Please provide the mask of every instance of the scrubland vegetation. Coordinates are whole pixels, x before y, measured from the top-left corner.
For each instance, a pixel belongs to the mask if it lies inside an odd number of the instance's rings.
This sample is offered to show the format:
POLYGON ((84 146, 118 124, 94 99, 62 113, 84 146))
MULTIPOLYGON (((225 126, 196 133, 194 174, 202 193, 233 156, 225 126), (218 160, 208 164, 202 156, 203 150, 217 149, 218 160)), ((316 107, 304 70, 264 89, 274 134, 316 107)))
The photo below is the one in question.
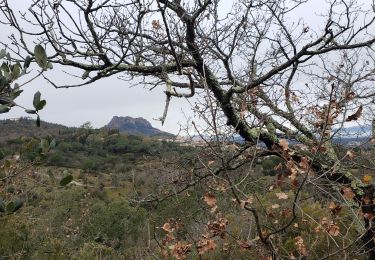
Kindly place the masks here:
MULTIPOLYGON (((214 169, 216 164, 202 147, 181 146, 176 143, 161 141, 149 137, 131 136, 105 129, 59 127, 57 135, 52 137, 49 132, 57 132, 53 125, 46 124, 46 135, 42 137, 35 126, 34 138, 32 133, 14 138, 14 130, 32 128, 34 121, 24 119, 19 121, 3 121, 2 125, 11 124, 13 130, 7 134, 3 131, 2 144, 3 163, 0 179, 2 179, 0 198, 2 210, 0 214, 1 229, 0 244, 0 255, 6 259, 152 259, 164 258, 243 259, 268 258, 268 249, 260 242, 255 221, 246 212, 245 207, 250 205, 258 211, 262 222, 267 222, 271 230, 275 230, 287 224, 293 218, 294 210, 298 216, 290 227, 270 236, 273 245, 284 259, 309 255, 314 259, 331 254, 352 257, 361 252, 361 242, 356 240, 363 230, 359 211, 349 202, 353 197, 353 192, 348 190, 342 194, 349 203, 345 206, 336 204, 335 199, 316 192, 310 186, 302 192, 299 207, 293 210, 294 193, 299 186, 291 187, 283 179, 287 166, 278 157, 270 156, 256 162, 254 168, 243 167, 231 173, 242 191, 248 194, 248 199, 237 205, 235 196, 227 196, 230 188, 225 180, 211 179, 189 186, 196 177, 203 178, 202 169, 197 162, 198 157, 214 169), (43 153, 41 140, 55 139, 56 146, 43 153), (347 251, 335 252, 342 246, 349 248, 358 248, 348 255, 347 251), (65 185, 60 182, 67 176, 73 176, 73 181, 65 185), (8 208, 11 202, 21 202, 20 208, 8 208), (252 175, 248 181, 240 182, 250 171, 252 175), (196 176, 188 175, 194 170, 196 176)), ((367 149, 366 155, 373 154, 372 149, 367 149)), ((358 163, 366 163, 365 158, 360 158, 358 163)))

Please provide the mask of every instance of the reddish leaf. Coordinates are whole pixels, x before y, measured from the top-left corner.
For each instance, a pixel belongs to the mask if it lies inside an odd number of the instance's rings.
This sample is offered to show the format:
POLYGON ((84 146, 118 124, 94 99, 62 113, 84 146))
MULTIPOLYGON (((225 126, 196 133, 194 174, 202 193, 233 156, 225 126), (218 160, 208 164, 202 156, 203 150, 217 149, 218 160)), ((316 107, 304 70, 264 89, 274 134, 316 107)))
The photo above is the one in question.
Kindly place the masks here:
POLYGON ((249 241, 241 240, 237 240, 237 243, 241 248, 246 249, 250 249, 252 247, 252 243, 249 241))

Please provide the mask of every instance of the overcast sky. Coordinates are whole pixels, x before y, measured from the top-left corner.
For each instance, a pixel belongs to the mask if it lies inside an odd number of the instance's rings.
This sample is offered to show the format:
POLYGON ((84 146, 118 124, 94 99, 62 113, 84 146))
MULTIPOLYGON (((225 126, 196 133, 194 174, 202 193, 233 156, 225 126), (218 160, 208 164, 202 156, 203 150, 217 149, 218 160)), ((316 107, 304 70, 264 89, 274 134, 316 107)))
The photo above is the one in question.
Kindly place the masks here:
MULTIPOLYGON (((88 86, 78 88, 62 89, 56 89, 41 78, 24 87, 24 92, 17 100, 18 103, 27 107, 32 107, 32 96, 38 90, 42 93, 42 97, 47 100, 47 105, 41 113, 41 117, 44 121, 59 123, 69 126, 78 126, 87 121, 91 121, 94 127, 101 127, 108 123, 113 116, 122 116, 143 117, 150 121, 154 126, 162 130, 176 134, 179 129, 179 123, 186 124, 186 116, 190 118, 193 114, 191 107, 185 99, 173 99, 170 106, 167 119, 163 127, 159 121, 154 120, 162 115, 164 108, 165 96, 160 88, 151 92, 147 90, 141 85, 129 89, 129 83, 114 78, 104 79, 88 86)), ((325 0, 314 0, 299 11, 300 16, 310 25, 319 21, 319 17, 315 14, 324 10, 320 8, 325 2, 325 0)), ((56 68, 46 74, 58 82, 63 83, 68 76, 61 71, 61 68, 56 68)), ((0 119, 9 118, 13 118, 26 115, 22 109, 15 108, 9 113, 0 115, 0 119)), ((12 3, 19 8, 26 10, 31 0, 24 0, 12 3)), ((4 41, 11 32, 11 28, 2 26, 1 28, 1 41, 4 41)), ((25 80, 23 78, 18 82, 21 83, 25 80)), ((228 3, 231 1, 224 1, 223 2, 228 3)))
MULTIPOLYGON (((16 99, 17 103, 26 107, 32 108, 32 99, 35 92, 40 90, 43 98, 47 100, 47 105, 40 113, 42 120, 50 122, 59 123, 69 126, 80 126, 85 122, 90 121, 94 127, 101 127, 108 123, 113 116, 121 116, 142 117, 150 121, 153 126, 162 130, 177 134, 180 128, 180 124, 186 124, 186 118, 193 115, 191 107, 186 99, 172 99, 168 113, 167 119, 162 127, 160 121, 154 120, 162 116, 164 110, 165 100, 165 94, 161 88, 150 91, 144 88, 142 84, 132 87, 126 82, 113 77, 111 78, 103 79, 91 85, 78 88, 60 89, 56 89, 50 84, 42 78, 36 80, 24 87, 24 91, 21 96, 16 99)), ((67 80, 71 80, 70 76, 63 72, 61 67, 56 67, 45 74, 62 86, 67 80)), ((22 108, 14 108, 8 113, 4 114, 0 114, 0 119, 28 116, 22 108)), ((10 3, 20 10, 26 11, 31 2, 30 0, 24 0, 10 3)), ((14 31, 8 26, 0 25, 1 34, 0 38, 2 42, 14 31)), ((26 81, 28 78, 25 76, 19 80, 18 84, 26 81)))

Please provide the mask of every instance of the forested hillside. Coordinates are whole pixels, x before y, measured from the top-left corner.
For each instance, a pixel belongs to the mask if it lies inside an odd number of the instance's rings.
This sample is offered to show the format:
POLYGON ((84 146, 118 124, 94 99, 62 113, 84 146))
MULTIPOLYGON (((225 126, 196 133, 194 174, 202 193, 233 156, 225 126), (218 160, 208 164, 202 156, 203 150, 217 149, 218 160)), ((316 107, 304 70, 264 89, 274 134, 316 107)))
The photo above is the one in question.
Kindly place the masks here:
MULTIPOLYGON (((267 219, 275 225, 285 225, 293 213, 289 208, 292 196, 283 174, 289 167, 276 157, 270 156, 256 162, 252 171, 252 181, 243 183, 239 181, 250 173, 245 169, 232 172, 242 189, 254 194, 238 208, 234 203, 235 198, 225 197, 228 187, 224 181, 207 182, 203 185, 193 186, 196 178, 206 178, 201 163, 207 164, 212 170, 217 166, 213 156, 200 147, 187 146, 143 136, 127 135, 109 129, 71 128, 56 125, 42 124, 44 130, 40 131, 32 120, 7 122, 13 125, 13 133, 2 140, 3 158, 10 163, 2 169, 0 179, 13 177, 5 181, 0 194, 0 219, 1 225, 0 254, 6 258, 34 259, 144 259, 171 256, 179 259, 184 257, 195 258, 204 253, 207 259, 231 258, 238 259, 250 259, 266 254, 258 239, 247 241, 244 231, 254 225, 242 212, 245 205, 253 205, 263 212, 260 218, 267 219), (197 242, 182 244, 177 240, 190 238, 197 242), (54 147, 45 148, 43 142, 54 143, 54 147), (205 191, 211 189, 210 194, 205 191)), ((338 243, 344 243, 357 236, 360 221, 351 219, 349 211, 309 189, 302 194, 301 206, 305 213, 277 242, 286 255, 302 255, 308 246, 310 255, 321 255, 335 250, 335 246, 325 243, 327 237, 338 243), (345 238, 340 235, 341 230, 346 230, 345 238), (320 220, 315 222, 310 219, 320 220)), ((236 144, 228 144, 226 149, 229 154, 236 144)), ((349 189, 344 196, 352 197, 349 189)), ((364 171, 357 176, 368 176, 364 171)), ((364 158, 358 163, 367 163, 364 158)))

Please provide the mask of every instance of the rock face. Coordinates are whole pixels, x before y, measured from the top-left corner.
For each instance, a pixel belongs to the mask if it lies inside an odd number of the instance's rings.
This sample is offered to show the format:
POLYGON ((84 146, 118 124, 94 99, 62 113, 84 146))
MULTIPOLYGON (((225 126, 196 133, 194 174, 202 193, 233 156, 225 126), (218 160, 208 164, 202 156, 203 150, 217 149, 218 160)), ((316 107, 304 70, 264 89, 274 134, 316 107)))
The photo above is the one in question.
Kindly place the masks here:
POLYGON ((153 127, 150 122, 143 118, 137 118, 127 117, 129 116, 124 117, 114 116, 111 120, 107 125, 107 128, 112 129, 118 129, 120 133, 125 133, 130 134, 137 135, 156 136, 154 135, 168 137, 173 137, 173 135, 169 133, 165 132, 153 127))

